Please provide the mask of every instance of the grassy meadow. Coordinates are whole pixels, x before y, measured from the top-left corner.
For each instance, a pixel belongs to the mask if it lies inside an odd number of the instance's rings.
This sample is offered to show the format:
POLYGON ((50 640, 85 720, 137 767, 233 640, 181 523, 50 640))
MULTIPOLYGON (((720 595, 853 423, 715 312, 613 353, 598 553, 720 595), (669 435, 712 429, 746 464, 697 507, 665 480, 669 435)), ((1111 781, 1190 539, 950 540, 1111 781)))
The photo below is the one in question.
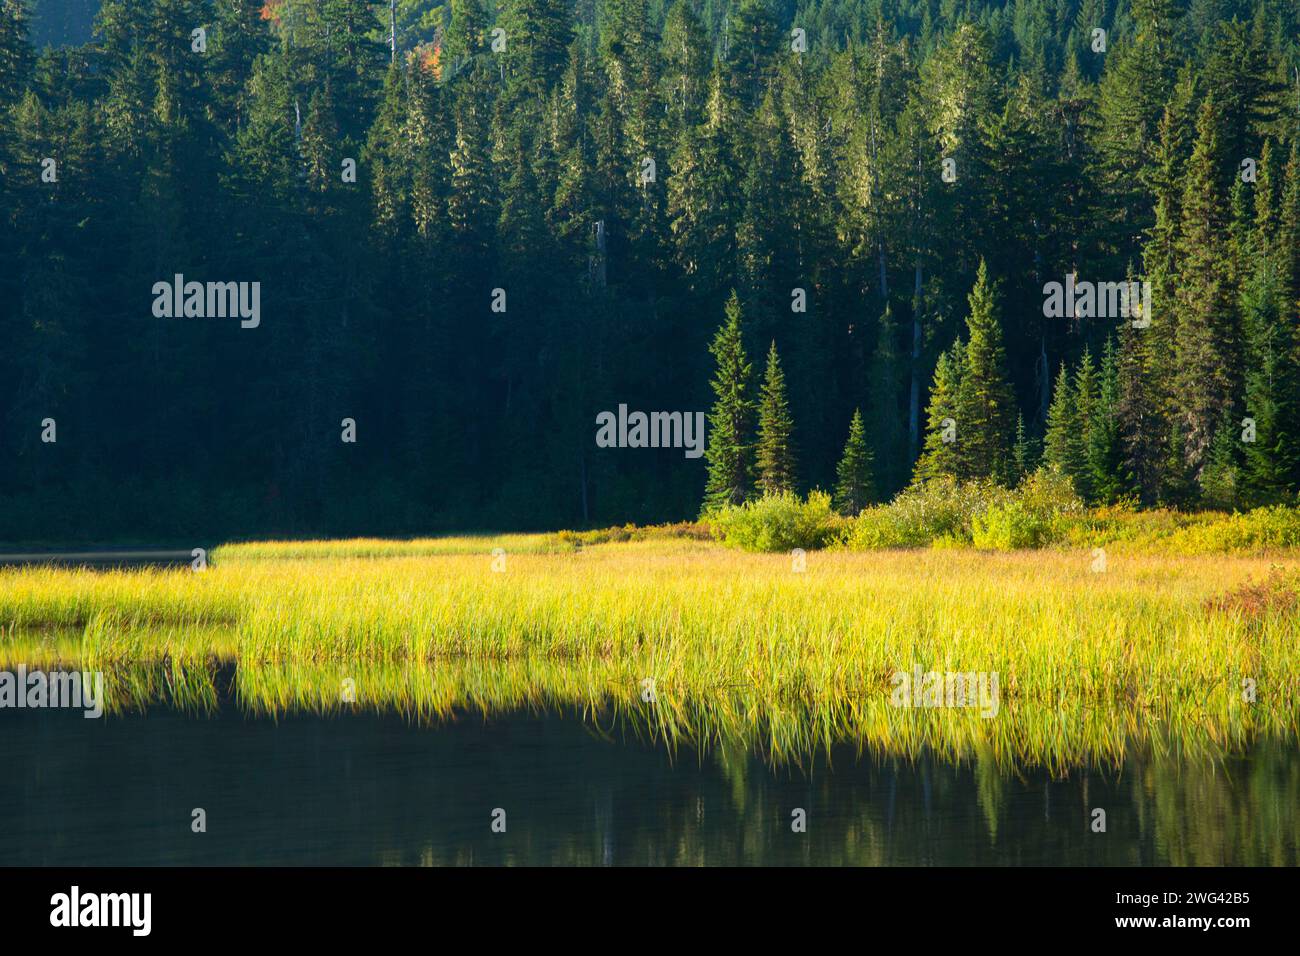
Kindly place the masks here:
POLYGON ((109 711, 144 707, 163 698, 200 711, 215 704, 222 673, 234 669, 234 689, 241 706, 254 713, 372 707, 433 721, 472 711, 575 707, 599 727, 695 746, 739 741, 779 760, 799 761, 844 741, 908 756, 931 750, 955 759, 978 756, 1008 763, 1116 763, 1131 751, 1228 753, 1263 735, 1292 737, 1300 724, 1300 666, 1290 552, 1168 556, 1119 546, 1101 568, 1087 547, 994 552, 952 548, 808 552, 801 572, 790 554, 745 553, 690 534, 624 534, 239 544, 214 550, 208 570, 0 568, 0 665, 69 666, 105 670, 109 711), (999 713, 987 720, 975 709, 891 707, 892 674, 919 666, 922 671, 998 673, 999 713), (1243 680, 1254 681, 1255 701, 1243 694, 1243 680), (355 704, 344 701, 345 681, 355 688, 355 704))

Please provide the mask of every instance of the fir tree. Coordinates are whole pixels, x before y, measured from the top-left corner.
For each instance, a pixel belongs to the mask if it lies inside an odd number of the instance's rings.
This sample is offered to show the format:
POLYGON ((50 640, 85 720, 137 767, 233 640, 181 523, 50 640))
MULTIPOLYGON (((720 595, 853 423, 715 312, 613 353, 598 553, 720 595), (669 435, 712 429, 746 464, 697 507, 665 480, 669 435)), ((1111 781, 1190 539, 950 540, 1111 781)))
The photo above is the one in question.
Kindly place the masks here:
POLYGON ((1056 379, 1056 385, 1049 409, 1044 439, 1043 464, 1054 468, 1073 480, 1082 471, 1083 463, 1079 457, 1081 428, 1075 392, 1066 365, 1062 363, 1056 379))
POLYGON ((840 514, 851 517, 861 512, 873 499, 872 455, 867 443, 865 428, 860 410, 856 410, 851 420, 848 438, 843 454, 837 467, 837 481, 833 498, 833 506, 840 514))
POLYGON ((1072 446, 1068 454, 1069 466, 1066 472, 1073 480, 1077 491, 1085 501, 1094 501, 1095 493, 1090 457, 1091 438, 1096 424, 1099 397, 1096 373, 1090 350, 1086 348, 1075 371, 1073 393, 1075 408, 1075 427, 1070 436, 1072 446))
POLYGON ((793 425, 788 405, 784 374, 781 368, 775 342, 771 342, 759 402, 758 442, 756 447, 757 489, 763 496, 795 491, 795 466, 792 445, 793 425))
POLYGON ((19 101, 32 69, 34 58, 32 49, 27 40, 28 22, 29 17, 25 0, 0 0, 0 109, 8 108, 19 101))
POLYGON ((1225 412, 1218 423, 1212 439, 1206 461, 1199 478, 1201 501, 1204 505, 1221 510, 1231 510, 1236 506, 1238 499, 1240 469, 1239 464, 1238 427, 1231 412, 1225 412))
POLYGON ((962 375, 965 363, 965 347, 959 338, 950 350, 940 355, 936 363, 926 414, 926 431, 923 449, 914 472, 914 481, 923 481, 945 476, 960 477, 960 444, 963 439, 962 425, 958 418, 958 402, 962 386, 962 375))
POLYGON ((1107 341, 1099 371, 1095 403, 1087 431, 1087 461, 1093 500, 1103 503, 1113 503, 1125 493, 1128 487, 1123 468, 1123 450, 1117 413, 1120 393, 1119 358, 1112 342, 1107 341))
POLYGON ((1026 477, 1037 468, 1039 455, 1034 441, 1028 434, 1025 423, 1023 413, 1018 413, 1015 437, 1012 453, 1014 468, 1013 479, 1018 482, 1026 477))
POLYGON ((1228 216, 1222 173, 1225 159, 1219 145, 1219 116, 1212 93, 1200 109, 1197 127, 1197 140, 1187 169, 1179 244, 1180 265, 1175 383, 1186 463, 1196 476, 1203 467, 1221 410, 1231 403, 1239 370, 1237 304, 1230 273, 1227 236, 1228 216))
POLYGON ((1014 411, 1011 390, 1006 379, 1006 365, 1001 328, 997 312, 995 287, 989 279, 986 264, 981 260, 975 285, 970 294, 967 322, 968 339, 957 402, 957 419, 961 437, 959 460, 962 477, 989 477, 999 481, 1008 481, 1011 471, 1010 445, 1014 423, 1014 411))
POLYGON ((734 289, 725 307, 725 321, 718 331, 710 348, 715 364, 715 373, 711 383, 715 396, 715 402, 709 418, 710 426, 706 452, 708 474, 703 509, 705 513, 723 506, 741 504, 749 497, 752 489, 752 428, 753 405, 748 390, 752 367, 745 355, 741 328, 742 308, 734 289))
POLYGON ((879 492, 886 497, 906 483, 911 462, 907 459, 906 432, 900 401, 903 388, 903 371, 905 364, 898 346, 898 326, 888 303, 878 325, 877 340, 869 365, 869 400, 872 443, 874 449, 872 457, 879 492))

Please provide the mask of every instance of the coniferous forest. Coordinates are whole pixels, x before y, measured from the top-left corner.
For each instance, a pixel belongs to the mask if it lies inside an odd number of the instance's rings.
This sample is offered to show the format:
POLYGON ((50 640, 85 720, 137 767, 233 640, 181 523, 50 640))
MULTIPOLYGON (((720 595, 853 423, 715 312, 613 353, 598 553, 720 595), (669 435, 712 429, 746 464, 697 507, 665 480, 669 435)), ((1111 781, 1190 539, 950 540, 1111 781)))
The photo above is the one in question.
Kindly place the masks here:
POLYGON ((495 9, 476 0, 152 0, 103 0, 88 43, 34 48, 28 3, 0 0, 0 541, 448 531, 690 520, 707 504, 787 490, 836 489, 836 506, 850 513, 926 477, 989 478, 1009 485, 1043 463, 1061 468, 1088 502, 1232 509, 1295 499, 1300 487, 1300 8, 1289 0, 505 0, 495 9), (709 414, 708 449, 600 447, 596 417, 620 409, 709 414), (1150 313, 1045 308, 1047 284, 1148 283, 1150 313), (174 282, 259 284, 257 322, 207 314, 154 287, 174 282))

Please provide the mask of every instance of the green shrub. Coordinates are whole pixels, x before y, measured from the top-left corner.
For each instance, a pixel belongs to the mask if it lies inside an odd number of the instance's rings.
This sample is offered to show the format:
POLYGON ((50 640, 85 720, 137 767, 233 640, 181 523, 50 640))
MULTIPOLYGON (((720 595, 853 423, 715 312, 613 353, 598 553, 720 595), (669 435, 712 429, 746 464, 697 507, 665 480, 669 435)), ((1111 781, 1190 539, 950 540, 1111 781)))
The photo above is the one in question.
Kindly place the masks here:
POLYGON ((1256 552, 1300 546, 1300 509, 1292 506, 1276 505, 1242 513, 1225 515, 1217 519, 1183 528, 1172 535, 1169 542, 1169 549, 1174 552, 1192 554, 1232 552, 1256 552))
MULTIPOLYGON (((1040 468, 1023 480, 1014 493, 1015 499, 1023 503, 1027 511, 1043 517, 1051 517, 1059 519, 1070 519, 1082 516, 1086 511, 1084 503, 1075 490, 1071 480, 1055 468, 1040 468)), ((1126 504, 1117 508, 1130 506, 1126 504)))
POLYGON ((1068 479, 1057 471, 1041 470, 1028 477, 1014 492, 987 481, 959 482, 950 477, 932 479, 906 489, 890 503, 864 511, 852 524, 844 539, 845 546, 853 550, 930 546, 947 548, 968 546, 1004 550, 1041 547, 1063 538, 1072 523, 1084 514, 1084 506, 1068 479))
POLYGON ((1051 521, 1031 512, 1018 500, 990 508, 985 514, 974 516, 972 523, 972 544, 978 549, 1011 550, 1039 547, 1051 540, 1051 521))
POLYGON ((1212 513, 1190 513, 1164 509, 1141 511, 1133 504, 1126 502, 1122 504, 1101 507, 1089 511, 1071 520, 1066 529, 1063 543, 1069 547, 1090 548, 1102 546, 1121 545, 1138 551, 1150 549, 1171 551, 1170 541, 1180 530, 1214 523, 1224 516, 1212 513))
POLYGON ((946 544, 964 544, 970 542, 972 517, 987 510, 992 500, 1006 492, 989 483, 975 482, 959 483, 948 475, 913 485, 901 492, 892 502, 864 510, 853 522, 844 542, 852 550, 923 547, 947 538, 946 544))
POLYGON ((1006 501, 992 504, 983 514, 975 514, 972 519, 972 544, 982 549, 1010 550, 1043 547, 1062 539, 1066 535, 1070 523, 1084 515, 1084 506, 1067 477, 1053 469, 1040 469, 1025 479, 1006 501))
MULTIPOLYGON (((709 517, 708 532, 732 546, 751 551, 787 551, 793 548, 820 548, 835 543, 850 550, 929 547, 1004 550, 1041 548, 1055 544, 1067 547, 1121 546, 1136 550, 1156 550, 1172 554, 1253 553, 1300 547, 1300 506, 1277 505, 1243 513, 1185 513, 1166 510, 1140 511, 1131 500, 1089 511, 1076 493, 1069 479, 1055 469, 1039 469, 1012 491, 987 481, 960 482, 944 475, 906 488, 891 503, 868 508, 852 519, 841 518, 832 512, 828 495, 814 491, 806 501, 790 493, 765 497, 738 507, 723 508, 709 517)), ((690 534, 691 525, 670 529, 673 535, 690 534)))
POLYGON ((798 548, 811 549, 825 546, 842 523, 831 509, 830 495, 814 490, 805 501, 791 493, 769 495, 742 505, 724 507, 710 514, 708 522, 714 534, 728 545, 755 552, 780 552, 798 548))

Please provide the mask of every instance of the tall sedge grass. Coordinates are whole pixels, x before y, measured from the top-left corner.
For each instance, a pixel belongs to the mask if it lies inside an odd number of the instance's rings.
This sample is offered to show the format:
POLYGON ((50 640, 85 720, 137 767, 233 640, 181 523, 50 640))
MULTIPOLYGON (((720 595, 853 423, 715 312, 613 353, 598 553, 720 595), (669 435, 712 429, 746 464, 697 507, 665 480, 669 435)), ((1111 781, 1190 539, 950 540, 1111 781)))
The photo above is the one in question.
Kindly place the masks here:
POLYGON ((738 737, 784 760, 843 740, 907 753, 926 747, 956 754, 986 751, 1001 760, 1114 760, 1136 739, 1157 747, 1233 748, 1259 732, 1295 734, 1300 706, 1300 626, 1294 614, 1212 605, 1213 597, 1269 573, 1269 561, 1240 557, 1113 556, 1104 573, 1093 573, 1090 552, 1057 550, 984 554, 964 550, 814 553, 798 573, 787 555, 748 554, 697 541, 639 541, 546 552, 543 537, 495 560, 490 552, 373 558, 304 556, 283 560, 222 549, 207 572, 0 570, 0 663, 95 662, 106 668, 160 661, 202 669, 218 659, 237 663, 242 698, 250 708, 325 707, 338 698, 337 675, 357 674, 358 701, 434 717, 459 707, 572 706, 620 715, 620 720, 662 739, 716 741, 738 737), (1001 688, 1000 716, 988 721, 967 710, 908 711, 889 706, 891 676, 918 666, 924 671, 998 672, 1001 688), (646 709, 639 692, 645 679, 653 679, 657 704, 646 709), (1256 702, 1242 699, 1247 677, 1256 684, 1256 702))
POLYGON ((284 560, 312 558, 380 558, 486 554, 497 548, 514 553, 556 553, 573 551, 578 547, 573 537, 564 532, 550 535, 524 534, 480 535, 409 539, 380 539, 362 538, 335 540, 272 541, 227 544, 213 550, 212 561, 284 560))

